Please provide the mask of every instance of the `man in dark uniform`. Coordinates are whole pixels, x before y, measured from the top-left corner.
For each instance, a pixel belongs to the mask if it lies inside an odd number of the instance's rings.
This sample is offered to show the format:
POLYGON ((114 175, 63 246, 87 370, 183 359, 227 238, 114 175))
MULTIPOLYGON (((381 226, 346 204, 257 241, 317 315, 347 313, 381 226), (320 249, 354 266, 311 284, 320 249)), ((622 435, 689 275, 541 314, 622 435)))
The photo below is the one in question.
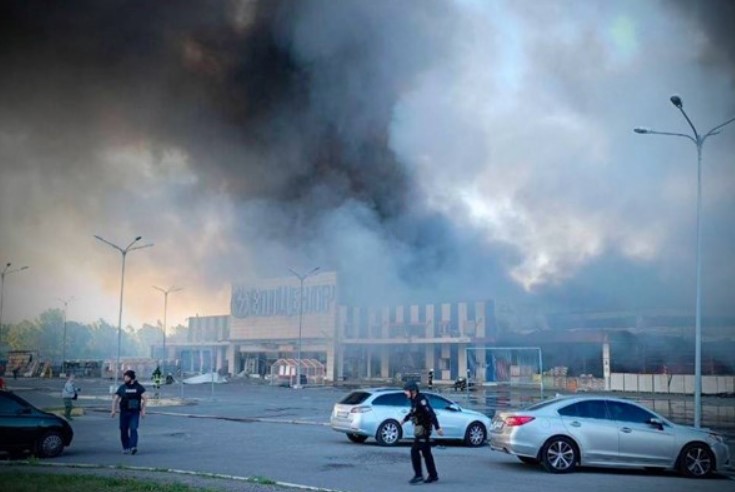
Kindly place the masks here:
POLYGON ((145 408, 147 401, 146 391, 144 387, 138 383, 134 370, 127 370, 124 374, 124 383, 118 389, 112 404, 111 418, 114 417, 119 407, 120 415, 119 421, 120 425, 120 434, 124 454, 136 454, 137 450, 138 432, 137 431, 140 417, 145 417, 145 408))
POLYGON ((154 393, 154 398, 160 398, 160 390, 162 377, 162 373, 160 368, 158 365, 152 374, 152 379, 154 387, 155 392, 154 393))
POLYGON ((432 427, 436 429, 438 435, 442 436, 443 432, 427 397, 419 393, 418 383, 410 382, 404 386, 404 392, 411 402, 411 411, 403 418, 402 425, 410 420, 414 423, 415 435, 411 450, 411 459, 414 472, 414 476, 409 483, 416 484, 421 482, 428 483, 438 481, 438 476, 432 452, 430 439, 432 427), (424 480, 422 472, 421 454, 426 463, 428 477, 424 480))

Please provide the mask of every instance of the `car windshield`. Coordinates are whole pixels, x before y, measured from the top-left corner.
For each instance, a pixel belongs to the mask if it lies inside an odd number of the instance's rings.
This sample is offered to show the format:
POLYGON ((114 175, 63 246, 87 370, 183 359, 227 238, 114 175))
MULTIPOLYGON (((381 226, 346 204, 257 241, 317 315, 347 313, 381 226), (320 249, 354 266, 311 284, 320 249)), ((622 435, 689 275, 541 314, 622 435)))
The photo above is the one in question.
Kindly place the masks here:
POLYGON ((349 405, 357 405, 363 403, 370 395, 369 393, 361 391, 356 391, 351 393, 340 402, 340 404, 349 405))
POLYGON ((4 395, 0 395, 0 414, 7 415, 16 415, 26 408, 30 408, 30 406, 25 404, 24 403, 13 398, 8 394, 4 395))

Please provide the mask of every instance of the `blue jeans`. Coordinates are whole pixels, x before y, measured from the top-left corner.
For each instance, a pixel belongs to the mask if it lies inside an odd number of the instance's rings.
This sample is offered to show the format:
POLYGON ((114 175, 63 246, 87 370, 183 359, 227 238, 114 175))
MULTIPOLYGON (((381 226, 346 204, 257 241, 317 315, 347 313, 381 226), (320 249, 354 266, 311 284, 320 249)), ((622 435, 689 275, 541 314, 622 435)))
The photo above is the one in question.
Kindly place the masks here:
POLYGON ((129 449, 137 447, 138 437, 137 429, 138 429, 140 413, 139 411, 130 411, 124 410, 120 412, 120 433, 123 449, 129 449))

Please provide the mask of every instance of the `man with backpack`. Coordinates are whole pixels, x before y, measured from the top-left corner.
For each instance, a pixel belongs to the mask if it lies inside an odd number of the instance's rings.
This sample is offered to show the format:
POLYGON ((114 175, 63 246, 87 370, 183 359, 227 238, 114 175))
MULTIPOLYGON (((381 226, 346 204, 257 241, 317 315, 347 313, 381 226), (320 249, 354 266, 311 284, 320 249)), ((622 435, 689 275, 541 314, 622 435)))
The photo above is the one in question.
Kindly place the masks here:
POLYGON ((124 382, 117 390, 112 405, 111 417, 114 418, 119 408, 120 413, 119 422, 121 441, 124 454, 131 454, 135 455, 137 451, 139 421, 141 417, 145 417, 145 409, 147 401, 147 395, 145 395, 145 389, 136 379, 136 373, 132 370, 126 370, 123 376, 124 382))

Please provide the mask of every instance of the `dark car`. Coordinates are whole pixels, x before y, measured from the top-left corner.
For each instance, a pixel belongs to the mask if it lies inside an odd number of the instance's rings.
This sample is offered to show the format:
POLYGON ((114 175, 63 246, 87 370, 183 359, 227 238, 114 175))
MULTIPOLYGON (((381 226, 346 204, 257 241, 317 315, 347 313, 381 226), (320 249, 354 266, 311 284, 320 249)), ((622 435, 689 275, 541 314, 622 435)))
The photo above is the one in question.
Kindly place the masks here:
POLYGON ((0 450, 15 456, 28 451, 40 457, 54 457, 59 455, 65 447, 70 445, 73 437, 73 430, 66 420, 58 416, 40 410, 12 392, 0 391, 0 450))

